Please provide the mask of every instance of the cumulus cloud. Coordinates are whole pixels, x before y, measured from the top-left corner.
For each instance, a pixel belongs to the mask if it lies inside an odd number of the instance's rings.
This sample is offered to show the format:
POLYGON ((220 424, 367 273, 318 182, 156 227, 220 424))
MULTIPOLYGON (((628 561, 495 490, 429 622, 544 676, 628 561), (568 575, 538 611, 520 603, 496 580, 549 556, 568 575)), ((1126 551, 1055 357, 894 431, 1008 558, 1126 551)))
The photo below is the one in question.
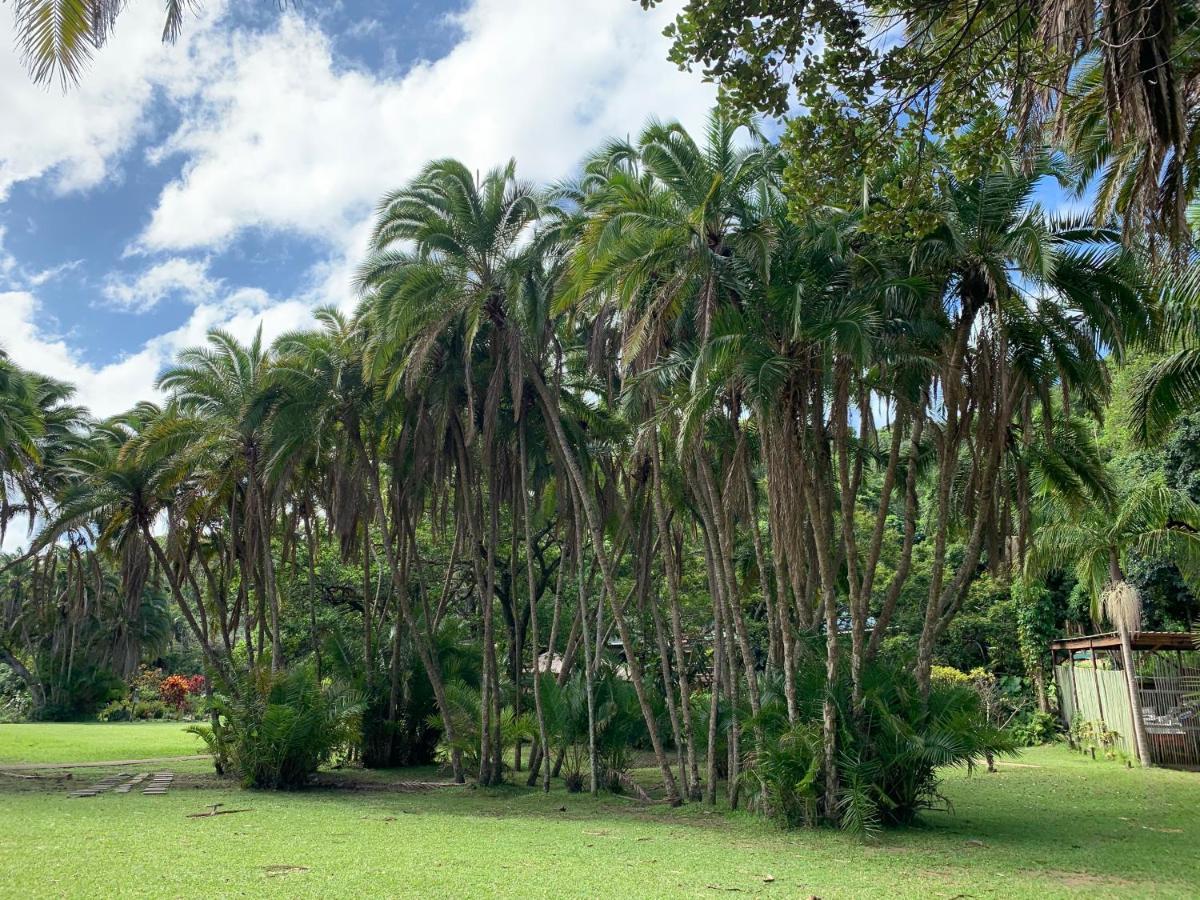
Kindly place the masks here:
MULTIPOLYGON (((190 305, 157 336, 104 365, 92 364, 77 348, 86 335, 61 332, 38 299, 38 284, 62 271, 27 272, 0 251, 0 334, 0 344, 20 363, 79 385, 79 400, 103 416, 155 395, 153 379, 179 348, 201 342, 211 326, 228 327, 247 340, 261 324, 266 339, 309 322, 317 302, 351 307, 350 277, 364 250, 373 206, 382 193, 406 181, 429 159, 452 155, 481 170, 515 157, 522 177, 543 181, 567 175, 584 153, 608 136, 635 133, 649 116, 674 117, 695 128, 714 99, 714 89, 667 63, 662 29, 680 4, 675 1, 648 13, 626 0, 474 0, 450 23, 461 37, 453 50, 435 62, 416 62, 402 72, 370 72, 339 57, 321 22, 287 10, 263 32, 232 30, 216 0, 176 46, 159 45, 160 8, 151 3, 129 4, 116 36, 75 90, 65 96, 30 85, 13 54, 0 49, 0 199, 18 181, 42 178, 60 192, 85 189, 122 177, 122 169, 149 164, 177 167, 178 173, 156 197, 129 249, 145 256, 146 269, 135 275, 111 275, 101 283, 105 302, 135 311, 159 307, 170 297, 190 305), (301 236, 317 242, 300 290, 286 299, 254 287, 224 284, 187 253, 215 256, 248 230, 301 236), (153 132, 160 104, 178 121, 169 134, 153 132), (156 143, 143 159, 128 152, 148 137, 156 143)), ((10 24, 0 9, 0 42, 10 24)))
POLYGON ((0 291, 0 347, 19 365, 76 385, 76 401, 88 407, 96 416, 104 417, 126 410, 139 401, 163 399, 153 384, 161 371, 181 349, 203 343, 210 328, 222 328, 248 342, 261 327, 264 340, 269 342, 284 332, 309 325, 312 321, 310 304, 302 300, 278 300, 258 289, 244 288, 196 305, 183 325, 151 339, 136 350, 102 366, 85 361, 72 337, 56 333, 38 298, 31 291, 0 291))
POLYGON ((145 312, 155 307, 164 299, 176 297, 196 305, 213 298, 220 283, 209 276, 207 263, 179 257, 171 257, 148 268, 133 278, 116 274, 108 276, 102 293, 110 305, 136 312, 145 312))
POLYGON ((111 42, 99 53, 78 86, 64 93, 57 85, 39 86, 30 82, 17 52, 11 5, 0 8, 0 129, 0 202, 17 182, 46 177, 57 192, 89 189, 115 176, 118 170, 113 163, 147 132, 146 113, 156 85, 175 80, 177 53, 192 53, 194 46, 211 40, 210 28, 225 3, 217 1, 190 25, 180 46, 164 47, 161 42, 162 10, 158 3, 134 3, 124 12, 111 42))
POLYGON ((340 65, 327 34, 296 14, 284 14, 277 28, 265 34, 235 36, 223 59, 208 46, 192 52, 212 78, 199 85, 193 113, 155 152, 154 159, 183 156, 183 174, 163 190, 139 244, 148 250, 221 246, 246 228, 278 229, 342 243, 382 193, 412 176, 429 159, 453 154, 475 168, 488 168, 514 155, 524 176, 545 180, 567 174, 583 153, 605 137, 636 130, 649 115, 673 116, 695 126, 713 99, 713 89, 668 64, 661 29, 673 11, 644 12, 634 4, 599 0, 476 0, 455 20, 463 39, 442 60, 418 64, 394 80, 340 65))

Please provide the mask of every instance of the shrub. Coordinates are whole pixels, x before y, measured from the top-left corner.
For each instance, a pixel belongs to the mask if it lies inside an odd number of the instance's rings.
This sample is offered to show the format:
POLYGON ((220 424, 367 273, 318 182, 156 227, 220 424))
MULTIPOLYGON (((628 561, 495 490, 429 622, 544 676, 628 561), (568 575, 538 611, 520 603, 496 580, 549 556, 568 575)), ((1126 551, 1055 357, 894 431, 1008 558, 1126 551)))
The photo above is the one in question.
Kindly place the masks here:
POLYGON ((135 698, 147 699, 159 697, 160 685, 164 679, 163 670, 142 665, 130 681, 129 688, 130 694, 135 698))
POLYGON ((133 702, 126 698, 112 701, 103 707, 97 714, 98 720, 102 722, 125 722, 133 720, 133 702))
POLYGON ((184 713, 188 707, 188 699, 190 691, 190 679, 180 675, 171 675, 161 681, 158 687, 159 696, 164 703, 172 707, 180 714, 184 713))
MULTIPOLYGON (((452 745, 443 732, 438 746, 443 758, 448 760, 455 750, 460 752, 465 767, 470 771, 479 772, 482 737, 480 728, 481 712, 481 695, 478 689, 460 680, 446 683, 446 695, 450 714, 455 730, 455 740, 452 745)), ((501 746, 507 747, 515 744, 518 739, 532 740, 537 733, 533 715, 527 712, 517 716, 511 706, 506 706, 501 710, 499 726, 501 746)), ((433 712, 427 719, 430 728, 441 727, 441 715, 433 712)))
POLYGON ((24 721, 28 716, 32 707, 31 696, 23 681, 11 668, 0 662, 0 724, 24 721))
POLYGON ((118 699, 125 694, 125 686, 119 678, 107 669, 89 665, 76 670, 69 676, 56 681, 51 687, 47 701, 41 708, 31 711, 31 715, 44 721, 71 721, 90 716, 112 700, 118 699))
POLYGON ((582 772, 577 770, 571 770, 564 773, 564 781, 567 792, 573 794, 582 792, 584 785, 584 776, 582 772))
POLYGON ((1057 719, 1049 713, 1035 710, 1025 717, 1017 720, 1011 728, 1014 739, 1021 746, 1036 746, 1054 741, 1058 736, 1058 726, 1057 719))
POLYGON ((362 706, 359 699, 341 686, 318 684, 313 667, 306 665, 275 674, 262 667, 241 677, 229 691, 215 696, 213 707, 218 716, 214 725, 192 725, 188 730, 204 739, 219 772, 234 772, 246 787, 279 789, 299 786, 355 738, 362 706))
POLYGON ((1098 749, 1106 759, 1115 760, 1125 755, 1118 745, 1122 738, 1120 733, 1112 729, 1104 722, 1097 720, 1083 721, 1077 716, 1071 727, 1072 738, 1081 752, 1094 754, 1098 749))
POLYGON ((171 710, 167 705, 160 700, 141 700, 134 703, 133 710, 133 718, 140 720, 159 720, 165 718, 171 710))
POLYGON ((935 679, 926 704, 922 699, 914 678, 907 670, 876 662, 863 672, 863 706, 857 713, 851 709, 851 683, 844 670, 831 689, 838 709, 839 788, 836 809, 822 809, 825 773, 822 736, 822 706, 825 694, 823 662, 803 666, 797 677, 800 716, 793 726, 777 708, 763 708, 758 721, 768 735, 760 751, 750 756, 744 775, 757 805, 788 827, 833 820, 852 833, 872 833, 882 826, 911 823, 920 811, 946 805, 939 791, 938 770, 950 766, 972 767, 990 754, 1010 753, 1014 743, 1006 733, 986 722, 978 695, 970 684, 954 679, 935 679))

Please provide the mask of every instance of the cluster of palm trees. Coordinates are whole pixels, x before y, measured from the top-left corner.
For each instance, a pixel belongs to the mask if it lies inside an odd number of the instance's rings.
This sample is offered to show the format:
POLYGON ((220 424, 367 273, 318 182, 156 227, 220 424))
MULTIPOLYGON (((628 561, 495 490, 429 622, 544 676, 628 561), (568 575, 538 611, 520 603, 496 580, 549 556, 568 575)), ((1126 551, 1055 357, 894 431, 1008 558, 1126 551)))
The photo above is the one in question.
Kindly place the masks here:
MULTIPOLYGON (((716 798, 718 702, 728 703, 729 790, 758 726, 765 682, 782 681, 789 721, 801 715, 796 666, 823 641, 827 684, 848 669, 860 705, 863 678, 904 596, 911 597, 914 547, 930 547, 914 676, 927 693, 935 649, 980 570, 1011 571, 1026 560, 1040 502, 1102 501, 1108 489, 1088 427, 1107 399, 1109 366, 1132 346, 1154 338, 1161 312, 1141 258, 1109 230, 1047 214, 1034 200, 1039 183, 1062 172, 1056 157, 998 161, 989 172, 961 181, 949 160, 931 152, 938 189, 920 234, 876 234, 868 220, 888 173, 866 182, 857 208, 790 211, 781 187, 782 155, 748 123, 714 111, 700 140, 675 123, 651 122, 635 141, 611 140, 588 158, 577 178, 546 188, 519 179, 513 162, 480 175, 456 160, 438 160, 381 201, 353 315, 319 309, 316 328, 283 335, 270 347, 217 331, 160 376, 165 401, 98 423, 69 405, 65 388, 3 363, 0 420, 5 522, 24 510, 40 517, 30 556, 92 546, 114 558, 131 604, 150 578, 166 586, 215 677, 233 687, 239 666, 285 667, 283 620, 305 613, 280 587, 279 569, 306 559, 310 583, 319 543, 362 566, 362 639, 369 680, 395 716, 404 652, 415 650, 432 688, 456 777, 496 783, 509 763, 501 738, 502 708, 532 703, 538 728, 530 775, 549 787, 548 734, 539 681, 583 669, 589 690, 615 633, 668 800, 716 798), (478 771, 465 771, 438 640, 451 618, 466 624, 481 651, 478 771), (692 702, 699 686, 712 697, 706 747, 692 702), (684 584, 704 585, 703 628, 686 627, 696 603, 684 584), (704 685, 693 684, 698 648, 704 685)), ((854 725, 829 697, 823 707, 825 816, 837 818, 839 730, 854 725)))

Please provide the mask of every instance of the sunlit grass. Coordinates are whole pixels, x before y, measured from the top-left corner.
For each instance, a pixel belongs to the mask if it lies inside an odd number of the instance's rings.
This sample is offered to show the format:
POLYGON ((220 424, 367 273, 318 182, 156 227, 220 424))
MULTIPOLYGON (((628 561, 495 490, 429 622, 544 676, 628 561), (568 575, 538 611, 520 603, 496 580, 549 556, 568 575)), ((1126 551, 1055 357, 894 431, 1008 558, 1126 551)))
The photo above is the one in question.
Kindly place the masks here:
POLYGON ((184 732, 185 725, 178 722, 97 723, 52 723, 0 724, 0 763, 60 763, 153 758, 198 754, 204 751, 203 743, 195 736, 184 732))
MULTIPOLYGON (((1116 764, 1081 759, 1058 747, 1033 750, 995 775, 950 773, 944 787, 957 813, 927 813, 922 827, 887 834, 869 844, 830 832, 785 832, 749 813, 641 805, 625 798, 566 795, 557 782, 550 796, 518 786, 483 791, 461 786, 418 791, 322 790, 280 794, 243 791, 205 776, 182 774, 167 796, 113 795, 71 800, 63 783, 0 778, 0 802, 6 822, 21 824, 0 830, 0 896, 381 896, 648 897, 687 896, 870 897, 1193 896, 1200 879, 1200 855, 1195 853, 1200 776, 1191 773, 1128 770, 1116 764), (186 817, 215 802, 248 812, 199 819, 186 817)), ((369 781, 428 780, 431 772, 375 774, 369 781)), ((78 770, 74 782, 98 779, 102 770, 78 770)))

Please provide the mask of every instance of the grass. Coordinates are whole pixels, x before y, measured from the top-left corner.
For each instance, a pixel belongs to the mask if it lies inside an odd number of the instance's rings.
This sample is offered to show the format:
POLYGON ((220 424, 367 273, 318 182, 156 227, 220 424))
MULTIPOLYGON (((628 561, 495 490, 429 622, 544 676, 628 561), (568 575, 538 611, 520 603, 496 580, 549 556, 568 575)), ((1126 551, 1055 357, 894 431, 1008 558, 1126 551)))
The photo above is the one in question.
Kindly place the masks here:
POLYGON ((1131 771, 1117 764, 1083 759, 1060 747, 1034 749, 995 775, 949 773, 944 788, 957 813, 927 813, 922 827, 889 833, 869 844, 828 832, 785 832, 750 814, 712 811, 693 804, 676 811, 613 797, 570 796, 558 788, 548 796, 523 788, 402 790, 397 783, 409 773, 374 773, 355 790, 322 790, 285 794, 242 791, 209 775, 181 775, 165 797, 103 795, 93 799, 67 799, 68 784, 100 778, 104 770, 79 770, 73 783, 0 778, 0 803, 6 821, 21 824, 0 830, 0 896, 347 896, 716 897, 726 893, 770 897, 1067 897, 1193 896, 1200 879, 1200 857, 1195 852, 1200 775, 1159 770, 1131 771), (209 818, 186 818, 212 802, 249 811, 209 818))
POLYGON ((0 724, 0 765, 8 763, 62 763, 138 759, 191 755, 204 752, 203 743, 195 736, 184 732, 185 725, 178 722, 94 723, 50 723, 0 724))

